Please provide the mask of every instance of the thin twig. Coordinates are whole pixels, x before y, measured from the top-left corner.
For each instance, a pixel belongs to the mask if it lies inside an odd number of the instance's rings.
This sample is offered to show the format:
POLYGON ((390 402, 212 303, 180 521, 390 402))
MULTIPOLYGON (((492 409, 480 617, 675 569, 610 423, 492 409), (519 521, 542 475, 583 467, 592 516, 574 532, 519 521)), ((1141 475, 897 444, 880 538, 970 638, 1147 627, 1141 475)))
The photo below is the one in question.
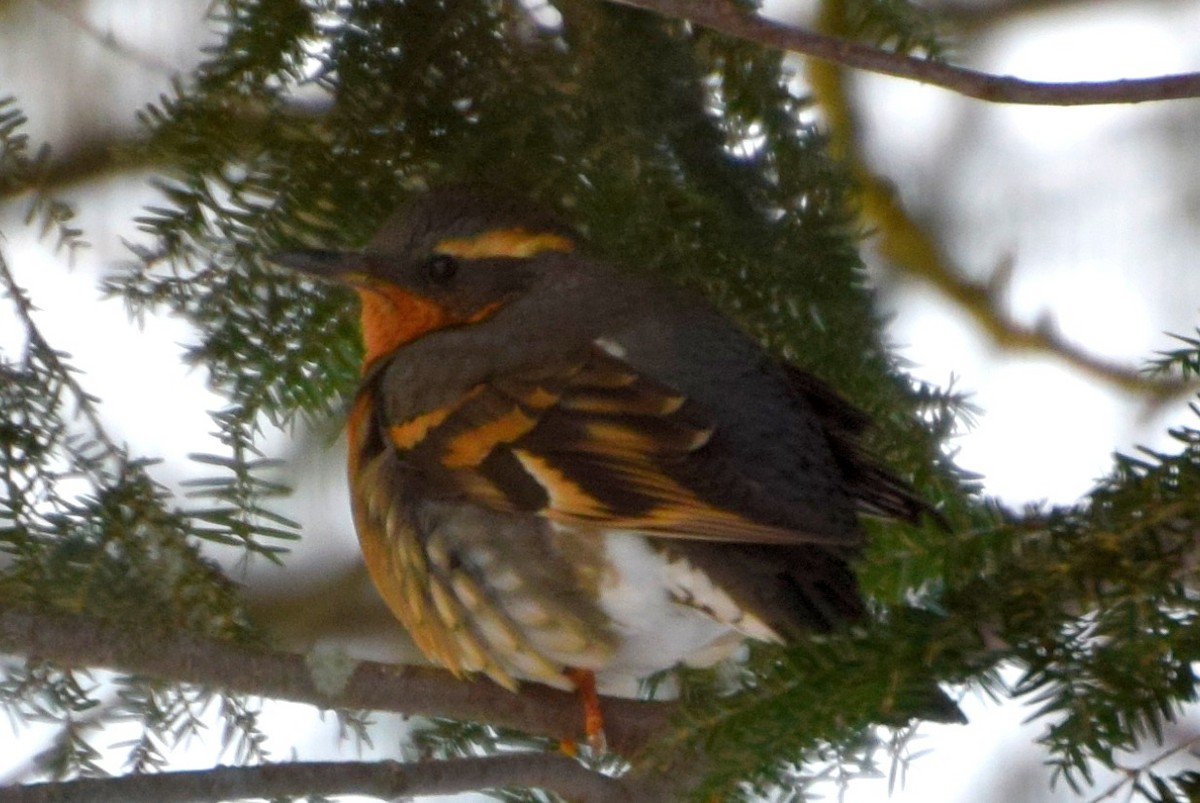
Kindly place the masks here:
POLYGON ((141 803, 183 803, 190 801, 316 797, 351 794, 366 795, 387 800, 418 795, 444 795, 508 786, 549 789, 579 803, 607 803, 630 800, 631 791, 624 782, 590 771, 568 757, 549 753, 519 753, 506 755, 452 759, 415 763, 401 763, 393 761, 284 763, 244 767, 222 766, 213 769, 86 779, 0 788, 0 803, 141 803))
POLYGON ((1127 784, 1132 784, 1145 773, 1153 767, 1181 752, 1200 745, 1200 735, 1196 735, 1155 755, 1136 767, 1127 768, 1122 771, 1122 777, 1089 801, 1089 803, 1098 803, 1114 796, 1127 784))
POLYGON ((844 38, 824 34, 774 21, 745 10, 726 0, 609 0, 617 3, 650 11, 771 47, 803 54, 844 66, 917 81, 951 90, 961 95, 991 102, 1061 106, 1130 103, 1200 97, 1200 73, 1188 73, 1142 78, 1095 82, 1036 82, 1009 76, 1000 76, 889 51, 844 38))

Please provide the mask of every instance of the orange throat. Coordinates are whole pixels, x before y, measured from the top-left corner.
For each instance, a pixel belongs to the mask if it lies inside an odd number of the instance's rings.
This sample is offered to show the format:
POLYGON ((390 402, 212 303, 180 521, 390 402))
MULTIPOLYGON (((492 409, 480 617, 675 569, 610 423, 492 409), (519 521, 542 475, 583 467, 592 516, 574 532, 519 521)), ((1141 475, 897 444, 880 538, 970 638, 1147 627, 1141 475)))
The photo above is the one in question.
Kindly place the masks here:
POLYGON ((355 288, 361 300, 361 325, 365 350, 364 361, 364 372, 375 360, 423 334, 435 330, 452 322, 446 310, 431 301, 390 286, 359 286, 355 288))

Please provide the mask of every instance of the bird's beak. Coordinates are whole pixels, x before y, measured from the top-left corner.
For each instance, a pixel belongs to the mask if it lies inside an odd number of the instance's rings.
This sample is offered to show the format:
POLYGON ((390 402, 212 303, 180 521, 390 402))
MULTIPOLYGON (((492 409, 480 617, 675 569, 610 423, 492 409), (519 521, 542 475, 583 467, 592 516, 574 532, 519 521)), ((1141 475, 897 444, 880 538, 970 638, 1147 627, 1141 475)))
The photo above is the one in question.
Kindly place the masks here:
POLYGON ((349 273, 362 272, 362 259, 360 253, 319 249, 300 250, 277 252, 267 255, 266 260, 274 264, 317 277, 330 280, 344 280, 349 273))

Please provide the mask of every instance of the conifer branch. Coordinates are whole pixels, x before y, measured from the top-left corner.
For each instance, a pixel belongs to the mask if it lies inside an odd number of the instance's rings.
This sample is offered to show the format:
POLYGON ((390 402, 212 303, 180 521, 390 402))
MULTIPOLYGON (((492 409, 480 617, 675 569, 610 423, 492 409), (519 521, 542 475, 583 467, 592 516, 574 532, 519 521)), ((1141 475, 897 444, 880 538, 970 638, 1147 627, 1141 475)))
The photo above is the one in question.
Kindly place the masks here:
MULTIPOLYGON (((466 683, 437 668, 409 666, 403 667, 368 661, 360 662, 342 691, 333 696, 320 692, 302 655, 265 651, 204 638, 185 632, 163 633, 117 627, 85 616, 31 612, 0 604, 0 652, 76 667, 99 667, 127 673, 311 704, 326 708, 368 709, 485 722, 564 740, 578 740, 584 735, 581 707, 575 695, 528 682, 515 694, 484 679, 466 683)), ((675 705, 604 697, 605 729, 610 747, 627 757, 638 754, 668 727, 675 705)))
POLYGON ((140 150, 136 160, 129 156, 136 147, 144 145, 145 138, 101 135, 76 142, 47 153, 45 159, 37 164, 36 174, 27 181, 16 181, 0 176, 0 202, 28 193, 68 189, 84 183, 120 173, 160 166, 154 155, 145 149, 140 150), (118 159, 117 153, 124 154, 118 159))
POLYGON ((37 357, 70 394, 75 403, 77 413, 85 419, 90 427, 90 436, 103 446, 108 455, 119 458, 125 451, 109 435, 96 407, 98 399, 87 391, 75 378, 76 371, 65 361, 67 355, 53 348, 33 318, 34 305, 23 288, 18 283, 2 254, 0 254, 0 295, 10 299, 18 320, 24 331, 28 341, 26 349, 37 357))
POLYGON ((635 790, 627 783, 589 770, 565 755, 548 753, 519 753, 514 754, 410 763, 392 761, 285 763, 244 767, 220 766, 213 769, 86 779, 0 788, 0 803, 64 803, 71 800, 92 803, 154 801, 158 803, 247 799, 273 799, 353 794, 389 799, 422 795, 447 795, 490 788, 511 786, 548 789, 580 803, 635 800, 635 790))
POLYGON ((614 2, 671 17, 769 47, 798 53, 844 66, 916 81, 946 89, 961 95, 990 102, 1057 106, 1132 103, 1200 97, 1200 73, 1195 72, 1134 79, 1091 82, 1040 82, 992 74, 886 50, 849 39, 821 33, 771 20, 736 5, 730 0, 610 0, 614 2))
POLYGON ((1112 799, 1127 785, 1133 787, 1155 767, 1184 751, 1195 753, 1196 748, 1200 745, 1200 735, 1191 735, 1190 737, 1152 756, 1140 764, 1132 767, 1121 768, 1122 775, 1115 782, 1095 796, 1089 799, 1089 803, 1101 803, 1105 800, 1112 799))

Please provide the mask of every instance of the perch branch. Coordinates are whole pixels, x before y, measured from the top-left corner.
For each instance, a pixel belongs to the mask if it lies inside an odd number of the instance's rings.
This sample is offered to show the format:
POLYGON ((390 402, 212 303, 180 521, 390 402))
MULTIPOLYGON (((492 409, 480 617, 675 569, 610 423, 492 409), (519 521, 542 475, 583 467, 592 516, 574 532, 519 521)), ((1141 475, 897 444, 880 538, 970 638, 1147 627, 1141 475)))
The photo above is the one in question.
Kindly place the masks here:
MULTIPOLYGON (((368 661, 359 662, 342 692, 331 696, 318 690, 302 655, 263 651, 180 632, 163 634, 129 630, 77 615, 34 613, 0 605, 0 652, 50 661, 65 666, 107 668, 121 672, 312 704, 328 708, 364 709, 487 722, 564 740, 583 738, 582 710, 575 695, 527 682, 516 695, 484 679, 467 683, 432 667, 397 666, 368 661)), ((635 756, 669 726, 673 704, 604 697, 605 725, 609 746, 625 756, 635 756)))
POLYGON ((1143 78, 1090 82, 1037 82, 1010 76, 1000 76, 882 49, 849 39, 821 33, 772 20, 746 10, 726 0, 610 0, 617 3, 650 11, 773 48, 794 52, 844 66, 916 81, 946 89, 964 96, 997 103, 1048 105, 1084 105, 1134 103, 1200 97, 1200 73, 1186 73, 1143 78))

